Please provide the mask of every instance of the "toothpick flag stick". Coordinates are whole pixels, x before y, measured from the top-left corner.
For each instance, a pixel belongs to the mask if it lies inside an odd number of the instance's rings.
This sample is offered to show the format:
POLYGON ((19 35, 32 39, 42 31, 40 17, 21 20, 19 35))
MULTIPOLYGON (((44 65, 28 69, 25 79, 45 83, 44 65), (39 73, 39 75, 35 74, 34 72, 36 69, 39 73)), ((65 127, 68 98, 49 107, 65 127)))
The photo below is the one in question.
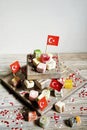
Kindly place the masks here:
POLYGON ((45 53, 47 53, 47 45, 46 43, 46 48, 45 53))

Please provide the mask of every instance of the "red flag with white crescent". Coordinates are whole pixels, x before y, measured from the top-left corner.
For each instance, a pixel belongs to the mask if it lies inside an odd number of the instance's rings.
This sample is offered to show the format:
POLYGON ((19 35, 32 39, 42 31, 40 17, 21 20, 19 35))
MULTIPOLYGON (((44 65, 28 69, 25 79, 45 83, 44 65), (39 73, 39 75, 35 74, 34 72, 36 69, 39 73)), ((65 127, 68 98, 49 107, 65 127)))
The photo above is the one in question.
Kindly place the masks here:
POLYGON ((56 79, 52 79, 50 85, 50 87, 54 89, 55 90, 56 90, 60 92, 63 86, 64 85, 57 80, 56 79))
POLYGON ((19 71, 20 67, 20 65, 18 61, 16 61, 10 65, 10 67, 13 73, 15 73, 19 71))
POLYGON ((59 38, 59 36, 48 35, 47 41, 47 45, 49 45, 58 46, 59 38))
POLYGON ((39 108, 40 106, 41 111, 45 109, 46 108, 48 104, 47 105, 47 101, 45 97, 41 98, 38 102, 39 108))

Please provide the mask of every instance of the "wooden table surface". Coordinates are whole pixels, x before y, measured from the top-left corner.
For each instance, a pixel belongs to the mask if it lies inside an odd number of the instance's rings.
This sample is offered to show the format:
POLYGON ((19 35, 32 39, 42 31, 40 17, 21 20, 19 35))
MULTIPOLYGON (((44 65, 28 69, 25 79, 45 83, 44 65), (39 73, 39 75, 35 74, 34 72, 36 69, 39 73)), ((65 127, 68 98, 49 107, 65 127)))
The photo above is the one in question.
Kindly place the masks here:
MULTIPOLYGON (((54 111, 54 108, 45 114, 50 117, 50 125, 45 129, 44 130, 59 130, 57 129, 64 130, 87 130, 87 84, 85 84, 81 89, 77 91, 72 95, 65 100, 64 101, 66 105, 65 110, 65 112, 61 114, 54 111), (77 116, 75 115, 80 115, 81 117, 81 124, 71 128, 65 125, 64 120, 74 116, 77 116), (56 115, 56 119, 55 117, 56 115)), ((23 110, 24 106, 13 94, 8 92, 5 87, 1 84, 0 85, 0 130, 42 130, 44 129, 40 127, 35 123, 37 122, 28 122, 23 120, 22 118, 21 111, 23 110)), ((87 53, 60 53, 59 56, 59 61, 63 64, 71 68, 74 72, 79 74, 82 77, 86 79, 87 79, 87 53)), ((20 62, 21 66, 24 65, 26 65, 26 55, 28 54, 4 54, 0 55, 0 78, 4 77, 6 75, 11 72, 10 69, 9 65, 16 60, 17 60, 20 62)))

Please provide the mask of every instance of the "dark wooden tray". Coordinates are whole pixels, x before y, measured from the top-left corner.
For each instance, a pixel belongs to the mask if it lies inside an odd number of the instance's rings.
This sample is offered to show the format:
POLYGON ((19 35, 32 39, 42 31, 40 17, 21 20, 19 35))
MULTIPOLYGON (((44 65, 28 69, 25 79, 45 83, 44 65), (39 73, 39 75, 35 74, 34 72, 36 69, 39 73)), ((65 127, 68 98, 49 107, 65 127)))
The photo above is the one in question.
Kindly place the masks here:
POLYGON ((55 78, 60 78, 60 72, 59 63, 58 54, 53 54, 53 58, 56 62, 56 68, 52 70, 46 70, 46 72, 44 73, 38 73, 37 71, 33 70, 32 66, 30 62, 30 58, 29 55, 31 54, 28 54, 27 57, 27 78, 28 80, 33 79, 42 79, 55 78))
MULTIPOLYGON (((23 93, 29 92, 29 90, 22 86, 22 88, 20 85, 20 88, 16 89, 10 84, 11 79, 13 78, 13 74, 9 74, 9 75, 4 77, 4 78, 1 79, 1 82, 6 88, 11 90, 15 97, 16 95, 19 99, 20 100, 28 107, 30 108, 28 109, 35 110, 36 111, 38 115, 42 115, 48 111, 52 108, 54 103, 58 101, 57 100, 54 96, 50 96, 50 98, 48 102, 48 106, 42 111, 38 108, 37 108, 35 103, 30 101, 30 100, 25 97, 24 97, 23 93)), ((40 90, 38 89, 38 91, 42 91, 40 90)))
MULTIPOLYGON (((63 88, 63 97, 57 98, 52 95, 50 97, 48 104, 48 105, 42 112, 39 108, 35 108, 37 107, 28 99, 26 98, 22 95, 22 91, 23 92, 29 91, 28 90, 23 88, 23 86, 18 89, 14 89, 14 87, 8 82, 12 79, 13 75, 11 74, 10 74, 1 78, 1 83, 13 92, 13 94, 19 98, 19 100, 23 101, 24 104, 33 110, 34 110, 36 111, 38 115, 42 115, 48 111, 53 107, 54 103, 60 100, 61 101, 63 101, 71 95, 75 93, 74 92, 81 88, 82 87, 86 84, 87 84, 87 80, 82 77, 74 72, 69 68, 61 64, 60 66, 61 66, 60 68, 62 76, 61 74, 61 78, 62 77, 64 76, 65 78, 69 76, 69 74, 73 73, 74 75, 74 79, 78 79, 79 80, 74 80, 74 82, 76 85, 76 86, 72 88, 74 89, 67 89, 63 88)), ((20 76, 20 74, 22 78, 26 75, 23 75, 21 72, 16 75, 20 76)))

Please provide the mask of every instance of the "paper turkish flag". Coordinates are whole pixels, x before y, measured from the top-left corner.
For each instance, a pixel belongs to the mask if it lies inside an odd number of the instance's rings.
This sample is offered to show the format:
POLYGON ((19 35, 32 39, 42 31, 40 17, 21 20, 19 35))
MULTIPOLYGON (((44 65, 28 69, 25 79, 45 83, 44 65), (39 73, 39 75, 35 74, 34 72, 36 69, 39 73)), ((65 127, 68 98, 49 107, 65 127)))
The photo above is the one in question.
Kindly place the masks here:
POLYGON ((55 90, 59 91, 60 92, 62 88, 63 84, 62 84, 55 79, 53 79, 50 84, 50 87, 54 89, 55 90))
POLYGON ((49 45, 58 46, 59 38, 59 36, 48 35, 47 41, 47 45, 49 45))
POLYGON ((15 72, 19 71, 20 67, 20 65, 18 61, 16 61, 10 65, 10 67, 13 73, 17 73, 15 72))
POLYGON ((41 98, 38 102, 39 108, 40 106, 41 111, 46 108, 48 104, 47 105, 47 101, 45 97, 41 98))

